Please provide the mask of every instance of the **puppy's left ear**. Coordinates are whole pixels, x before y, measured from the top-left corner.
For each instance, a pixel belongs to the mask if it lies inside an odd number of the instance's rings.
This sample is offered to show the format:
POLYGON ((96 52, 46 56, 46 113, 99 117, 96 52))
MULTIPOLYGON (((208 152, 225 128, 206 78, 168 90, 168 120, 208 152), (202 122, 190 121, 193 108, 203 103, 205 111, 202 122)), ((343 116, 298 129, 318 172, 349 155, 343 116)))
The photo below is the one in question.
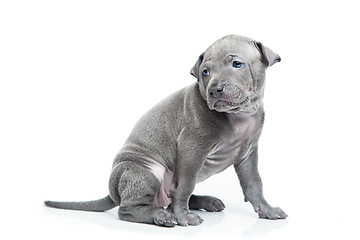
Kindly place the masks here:
POLYGON ((275 53, 270 49, 265 46, 260 42, 254 41, 253 43, 258 50, 261 54, 262 58, 261 60, 268 66, 271 66, 276 63, 281 61, 281 59, 279 55, 275 53))
POLYGON ((199 57, 197 61, 191 70, 190 73, 192 75, 198 79, 199 77, 199 68, 203 60, 204 54, 203 52, 199 57))

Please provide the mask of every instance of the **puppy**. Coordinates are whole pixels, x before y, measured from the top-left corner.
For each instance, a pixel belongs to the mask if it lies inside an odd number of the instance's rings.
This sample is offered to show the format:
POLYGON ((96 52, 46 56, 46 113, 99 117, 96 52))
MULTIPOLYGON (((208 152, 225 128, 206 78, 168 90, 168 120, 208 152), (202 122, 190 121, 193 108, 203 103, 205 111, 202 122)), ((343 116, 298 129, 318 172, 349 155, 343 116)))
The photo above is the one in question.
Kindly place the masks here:
POLYGON ((109 183, 109 196, 99 200, 83 202, 59 202, 45 201, 46 206, 58 208, 91 211, 104 211, 119 206, 118 215, 121 220, 169 226, 180 225, 199 225, 203 220, 190 209, 203 209, 207 211, 222 211, 225 207, 221 200, 214 197, 191 195, 196 183, 203 181, 233 165, 238 176, 246 201, 250 201, 260 218, 275 219, 284 219, 288 216, 279 208, 273 208, 264 199, 261 180, 258 171, 258 142, 264 122, 263 96, 264 92, 265 72, 268 67, 281 60, 279 56, 261 43, 248 38, 236 35, 229 35, 220 39, 210 46, 198 59, 191 71, 192 75, 197 78, 197 82, 173 94, 155 106, 139 120, 123 147, 115 158, 109 183))

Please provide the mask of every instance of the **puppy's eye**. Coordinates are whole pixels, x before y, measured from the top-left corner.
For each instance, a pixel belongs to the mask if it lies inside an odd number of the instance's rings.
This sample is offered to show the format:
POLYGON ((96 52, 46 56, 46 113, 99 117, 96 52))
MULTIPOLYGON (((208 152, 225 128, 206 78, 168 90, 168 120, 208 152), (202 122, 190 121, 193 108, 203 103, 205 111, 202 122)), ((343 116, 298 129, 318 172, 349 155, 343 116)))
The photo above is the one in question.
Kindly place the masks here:
POLYGON ((234 61, 233 63, 233 67, 237 68, 241 68, 243 65, 243 63, 238 61, 234 61))
POLYGON ((205 77, 209 76, 210 72, 208 71, 210 70, 204 69, 202 73, 204 77, 205 75, 205 77))

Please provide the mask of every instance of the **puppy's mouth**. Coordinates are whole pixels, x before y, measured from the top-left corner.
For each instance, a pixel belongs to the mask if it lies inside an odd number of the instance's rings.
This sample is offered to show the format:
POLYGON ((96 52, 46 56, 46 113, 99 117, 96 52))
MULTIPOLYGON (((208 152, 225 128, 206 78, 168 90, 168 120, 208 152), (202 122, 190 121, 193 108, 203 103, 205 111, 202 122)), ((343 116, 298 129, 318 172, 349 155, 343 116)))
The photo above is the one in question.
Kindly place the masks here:
POLYGON ((229 101, 222 99, 220 99, 212 104, 213 105, 208 107, 212 110, 215 110, 219 112, 234 112, 239 110, 245 106, 250 102, 250 98, 248 95, 243 101, 239 102, 235 102, 229 101))

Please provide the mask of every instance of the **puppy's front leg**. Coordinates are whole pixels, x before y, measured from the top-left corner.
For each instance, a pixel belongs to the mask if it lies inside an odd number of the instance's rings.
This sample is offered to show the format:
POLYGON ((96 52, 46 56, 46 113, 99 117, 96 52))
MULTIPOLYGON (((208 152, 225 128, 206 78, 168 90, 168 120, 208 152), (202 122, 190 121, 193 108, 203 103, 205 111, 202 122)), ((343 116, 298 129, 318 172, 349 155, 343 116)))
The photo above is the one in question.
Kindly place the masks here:
MULTIPOLYGON (((200 148, 196 142, 191 140, 187 134, 182 134, 188 137, 185 141, 181 141, 181 136, 179 137, 178 146, 178 157, 176 163, 176 167, 173 180, 171 191, 171 197, 172 201, 171 206, 176 220, 179 225, 183 226, 194 225, 198 225, 202 223, 203 219, 195 213, 189 211, 189 199, 194 189, 196 182, 197 176, 200 170, 204 163, 206 151, 200 148)), ((202 142, 199 139, 198 142, 202 142)))
POLYGON ((283 210, 277 207, 274 208, 269 205, 264 198, 263 194, 262 183, 258 170, 258 150, 257 146, 252 149, 252 151, 248 157, 239 161, 234 164, 235 170, 238 176, 243 192, 245 196, 245 201, 250 201, 254 209, 258 214, 260 218, 273 219, 271 220, 280 219, 284 219, 288 216, 283 210))
POLYGON ((203 221, 203 219, 195 213, 189 211, 188 202, 195 185, 196 181, 194 172, 190 172, 194 169, 186 168, 181 169, 187 171, 187 175, 185 177, 181 176, 175 176, 171 192, 171 197, 172 201, 171 206, 177 222, 180 226, 197 225, 201 224, 203 221))

